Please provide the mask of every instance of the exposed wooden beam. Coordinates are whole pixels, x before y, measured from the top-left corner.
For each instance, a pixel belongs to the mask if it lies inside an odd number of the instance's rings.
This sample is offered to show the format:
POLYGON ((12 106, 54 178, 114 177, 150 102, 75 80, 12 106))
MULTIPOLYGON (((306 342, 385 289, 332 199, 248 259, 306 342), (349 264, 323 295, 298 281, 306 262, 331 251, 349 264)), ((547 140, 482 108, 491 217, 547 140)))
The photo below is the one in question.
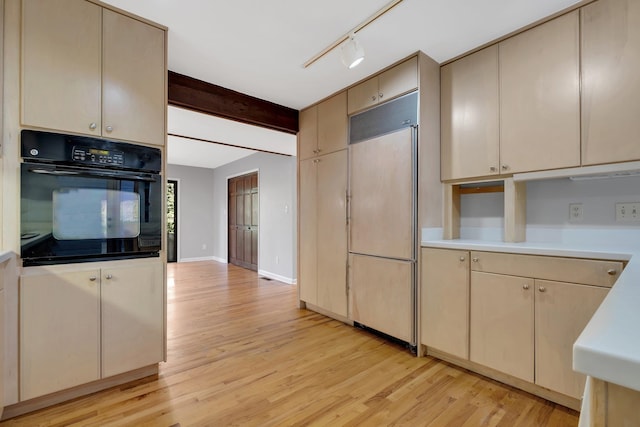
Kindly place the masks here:
POLYGON ((294 134, 298 133, 298 110, 286 107, 187 76, 169 70, 168 75, 168 104, 245 123, 294 134))

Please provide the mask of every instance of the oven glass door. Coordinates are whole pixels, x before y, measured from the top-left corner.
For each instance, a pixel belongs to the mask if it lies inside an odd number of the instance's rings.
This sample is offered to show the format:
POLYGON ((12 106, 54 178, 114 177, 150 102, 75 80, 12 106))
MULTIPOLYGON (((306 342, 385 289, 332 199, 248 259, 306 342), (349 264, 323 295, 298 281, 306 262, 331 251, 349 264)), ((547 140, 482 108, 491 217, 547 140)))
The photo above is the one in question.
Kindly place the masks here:
POLYGON ((25 265, 36 265, 153 256, 157 256, 161 245, 162 215, 162 188, 160 176, 156 174, 37 164, 24 162, 21 166, 21 256, 25 265))

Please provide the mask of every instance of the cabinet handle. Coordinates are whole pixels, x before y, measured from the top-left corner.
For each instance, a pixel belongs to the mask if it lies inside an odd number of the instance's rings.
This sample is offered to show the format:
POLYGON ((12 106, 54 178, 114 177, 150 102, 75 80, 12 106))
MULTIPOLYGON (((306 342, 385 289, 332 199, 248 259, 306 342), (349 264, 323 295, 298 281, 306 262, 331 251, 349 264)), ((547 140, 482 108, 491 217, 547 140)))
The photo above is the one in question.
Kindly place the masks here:
POLYGON ((384 93, 379 93, 378 96, 381 100, 382 99, 384 95, 382 94, 384 93))
POLYGON ((109 131, 109 133, 113 131, 113 127, 111 126, 106 126, 106 128, 105 128, 108 133, 109 131))
POLYGON ((494 166, 493 166, 491 167, 490 168, 490 172, 496 172, 497 170, 498 169, 494 166))
POLYGON ((114 277, 110 274, 106 274, 105 277, 108 281, 109 280, 113 278, 114 277))
POLYGON ((607 274, 613 276, 617 274, 617 271, 614 269, 609 269, 607 272, 607 274))
POLYGON ((509 166, 507 165, 502 165, 502 170, 505 171, 509 170, 509 166))
POLYGON ((539 288, 539 292, 546 292, 546 288, 544 286, 540 286, 539 288))
POLYGON ((95 130, 97 128, 97 124, 95 122, 91 122, 93 123, 90 123, 89 128, 91 130, 95 130))
POLYGON ((465 260, 465 257, 464 256, 460 256, 459 260, 462 262, 466 261, 465 260))
POLYGON ((90 282, 91 280, 92 282, 97 280, 97 277, 95 276, 90 276, 89 278, 90 282))
POLYGON ((475 257, 473 258, 472 259, 473 262, 478 262, 479 260, 479 258, 475 257))
POLYGON ((523 287, 524 290, 528 290, 530 288, 529 284, 524 284, 523 287))

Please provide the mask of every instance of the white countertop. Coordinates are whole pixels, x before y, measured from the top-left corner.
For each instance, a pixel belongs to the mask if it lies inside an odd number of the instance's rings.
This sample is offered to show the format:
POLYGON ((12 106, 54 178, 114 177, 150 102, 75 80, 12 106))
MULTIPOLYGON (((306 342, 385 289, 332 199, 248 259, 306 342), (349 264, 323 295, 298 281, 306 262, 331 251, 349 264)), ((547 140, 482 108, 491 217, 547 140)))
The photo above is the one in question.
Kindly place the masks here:
POLYGON ((573 351, 574 357, 573 366, 575 370, 594 377, 640 391, 640 249, 625 247, 618 247, 614 244, 583 245, 559 243, 511 243, 468 240, 422 240, 422 247, 518 253, 525 254, 628 261, 627 265, 609 293, 575 343, 573 351))
POLYGON ((0 251, 0 264, 4 263, 4 262, 9 260, 14 254, 12 251, 0 251))

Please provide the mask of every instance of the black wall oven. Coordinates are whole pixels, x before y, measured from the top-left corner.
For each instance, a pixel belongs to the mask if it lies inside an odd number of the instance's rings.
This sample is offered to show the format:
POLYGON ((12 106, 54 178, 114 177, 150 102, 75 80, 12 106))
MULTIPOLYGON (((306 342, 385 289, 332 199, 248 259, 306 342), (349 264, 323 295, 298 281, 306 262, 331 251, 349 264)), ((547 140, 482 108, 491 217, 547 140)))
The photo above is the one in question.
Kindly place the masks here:
POLYGON ((21 257, 25 266, 158 256, 162 237, 162 206, 161 153, 159 149, 93 138, 27 130, 21 132, 21 203, 20 207, 21 257))

